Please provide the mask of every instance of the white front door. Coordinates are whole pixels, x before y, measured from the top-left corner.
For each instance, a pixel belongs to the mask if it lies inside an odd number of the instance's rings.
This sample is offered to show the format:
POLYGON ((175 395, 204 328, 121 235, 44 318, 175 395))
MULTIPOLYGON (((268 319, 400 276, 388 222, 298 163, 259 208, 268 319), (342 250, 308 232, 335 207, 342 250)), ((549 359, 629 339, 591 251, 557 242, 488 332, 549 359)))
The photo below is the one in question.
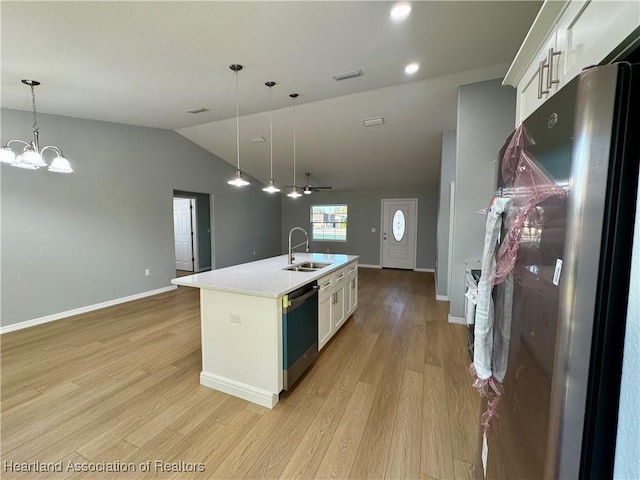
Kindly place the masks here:
POLYGON ((192 236, 192 224, 191 199, 185 198, 173 197, 174 230, 176 270, 194 271, 194 262, 192 236))
POLYGON ((417 199, 396 199, 390 200, 382 199, 382 268, 414 269, 416 265, 417 205, 417 199))

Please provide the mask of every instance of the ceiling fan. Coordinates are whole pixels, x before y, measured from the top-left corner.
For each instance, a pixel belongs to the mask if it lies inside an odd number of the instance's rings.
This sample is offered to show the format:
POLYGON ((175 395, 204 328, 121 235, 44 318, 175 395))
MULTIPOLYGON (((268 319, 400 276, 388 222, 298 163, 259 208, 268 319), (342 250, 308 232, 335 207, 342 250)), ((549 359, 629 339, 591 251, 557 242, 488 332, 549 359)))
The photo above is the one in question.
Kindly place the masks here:
POLYGON ((315 191, 316 192, 323 190, 333 189, 329 186, 315 186, 310 183, 310 173, 305 171, 305 175, 307 179, 305 186, 297 186, 287 185, 286 188, 293 188, 301 190, 303 194, 310 194, 315 191))

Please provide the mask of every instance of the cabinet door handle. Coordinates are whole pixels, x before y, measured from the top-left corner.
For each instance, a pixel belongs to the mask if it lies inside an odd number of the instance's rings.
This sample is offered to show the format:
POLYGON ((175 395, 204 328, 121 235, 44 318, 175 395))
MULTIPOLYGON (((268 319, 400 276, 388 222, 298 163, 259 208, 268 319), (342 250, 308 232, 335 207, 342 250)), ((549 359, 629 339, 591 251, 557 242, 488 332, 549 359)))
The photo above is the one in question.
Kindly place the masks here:
POLYGON ((555 56, 559 56, 561 53, 561 51, 555 51, 550 47, 548 57, 548 63, 549 69, 547 79, 547 89, 551 89, 552 86, 559 83, 559 79, 554 79, 554 72, 553 61, 555 56))
POLYGON ((549 67, 547 60, 548 59, 543 59, 545 60, 540 61, 539 65, 538 74, 538 99, 542 98, 543 94, 548 94, 550 90, 543 90, 543 86, 544 82, 543 81, 544 69, 549 67))

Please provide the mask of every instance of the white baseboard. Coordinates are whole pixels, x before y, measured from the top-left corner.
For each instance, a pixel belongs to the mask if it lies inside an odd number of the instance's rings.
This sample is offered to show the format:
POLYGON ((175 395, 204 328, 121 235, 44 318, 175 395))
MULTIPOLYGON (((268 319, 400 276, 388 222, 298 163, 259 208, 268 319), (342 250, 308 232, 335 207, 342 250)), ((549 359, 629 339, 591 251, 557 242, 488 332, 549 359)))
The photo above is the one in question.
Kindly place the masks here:
POLYGON ((435 298, 439 301, 449 301, 449 297, 446 295, 440 295, 436 294, 435 298))
POLYGON ((178 288, 174 285, 170 285, 159 289, 144 292, 91 305, 53 314, 48 315, 34 319, 8 325, 0 328, 0 334, 3 334, 46 323, 58 320, 80 314, 85 313, 131 301, 158 294, 167 292, 178 288))
POLYGON ((453 316, 449 314, 448 317, 448 322, 450 323, 467 325, 466 319, 462 317, 459 317, 453 316))
POLYGON ((246 400, 268 408, 272 408, 279 402, 279 395, 245 384, 232 380, 228 378, 219 376, 209 372, 202 371, 200 375, 200 383, 205 386, 246 400))
POLYGON ((436 271, 432 268, 415 268, 414 271, 421 272, 426 272, 433 273, 436 271))
POLYGON ((381 269, 382 268, 381 265, 366 264, 358 263, 358 267, 369 268, 381 269))

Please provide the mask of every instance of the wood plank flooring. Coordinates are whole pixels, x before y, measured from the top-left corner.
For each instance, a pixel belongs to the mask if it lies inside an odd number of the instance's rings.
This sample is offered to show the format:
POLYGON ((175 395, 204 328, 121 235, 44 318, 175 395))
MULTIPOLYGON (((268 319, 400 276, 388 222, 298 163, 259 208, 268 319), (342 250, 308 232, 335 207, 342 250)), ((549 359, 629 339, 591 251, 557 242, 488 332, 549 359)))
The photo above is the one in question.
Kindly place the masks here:
POLYGON ((465 346, 465 327, 447 323, 448 303, 435 301, 433 273, 360 268, 359 309, 323 351, 318 360, 294 390, 284 395, 272 411, 199 385, 201 361, 198 289, 185 288, 0 336, 1 372, 0 477, 23 479, 149 478, 198 479, 275 478, 298 479, 466 479, 478 476, 479 400, 467 373, 468 358, 465 346), (96 468, 113 468, 118 472, 86 471, 96 468))

